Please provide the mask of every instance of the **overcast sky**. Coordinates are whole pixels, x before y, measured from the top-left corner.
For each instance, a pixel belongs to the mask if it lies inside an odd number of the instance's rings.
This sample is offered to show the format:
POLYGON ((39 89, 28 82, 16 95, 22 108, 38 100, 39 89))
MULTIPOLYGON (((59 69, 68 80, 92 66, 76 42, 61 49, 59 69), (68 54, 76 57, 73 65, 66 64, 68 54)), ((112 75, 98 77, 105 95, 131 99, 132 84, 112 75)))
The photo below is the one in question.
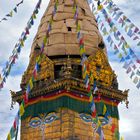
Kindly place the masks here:
MULTIPOLYGON (((9 90, 13 90, 16 91, 20 89, 20 85, 21 77, 23 73, 26 69, 28 64, 30 51, 32 42, 38 27, 40 19, 44 12, 49 0, 42 0, 43 2, 41 6, 41 9, 37 17, 35 24, 31 30, 31 33, 28 38, 23 49, 22 48, 21 54, 17 62, 12 69, 11 74, 8 79, 5 86, 0 93, 0 140, 6 139, 6 137, 12 125, 15 116, 18 109, 18 104, 14 110, 10 111, 11 98, 9 90)), ((119 104, 120 120, 120 131, 121 135, 123 135, 126 140, 138 140, 140 136, 139 129, 140 131, 140 101, 140 93, 128 76, 125 71, 120 65, 115 56, 110 55, 109 58, 110 63, 115 72, 118 75, 119 87, 121 90, 130 89, 129 96, 130 105, 129 103, 129 109, 125 109, 125 104, 119 104)), ((13 49, 21 34, 38 0, 24 0, 24 2, 18 9, 18 13, 14 14, 13 18, 12 18, 7 21, 0 23, 0 72, 3 67, 11 54, 12 50, 13 49)), ((139 28, 140 26, 140 9, 139 0, 114 0, 119 7, 124 11, 125 15, 129 17, 139 28)), ((0 19, 12 9, 19 0, 13 0, 15 1, 7 0, 0 0, 0 19)), ((139 56, 140 58, 140 53, 139 56)))

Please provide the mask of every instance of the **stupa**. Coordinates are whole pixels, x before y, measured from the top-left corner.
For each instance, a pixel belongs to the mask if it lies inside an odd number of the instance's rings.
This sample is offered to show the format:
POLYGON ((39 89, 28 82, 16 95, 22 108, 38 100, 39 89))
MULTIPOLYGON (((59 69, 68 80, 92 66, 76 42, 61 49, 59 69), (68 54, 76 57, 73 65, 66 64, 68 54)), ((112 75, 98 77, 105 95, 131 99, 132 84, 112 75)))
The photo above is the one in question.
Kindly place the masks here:
POLYGON ((21 83, 21 90, 12 95, 12 99, 20 104, 26 90, 26 86, 31 76, 35 66, 36 61, 36 57, 40 55, 40 46, 47 33, 48 37, 48 42, 44 49, 42 58, 39 67, 39 71, 36 78, 34 81, 34 86, 29 96, 29 100, 27 104, 25 104, 25 112, 21 121, 21 131, 20 135, 21 140, 91 140, 95 139, 98 140, 100 136, 96 133, 94 133, 95 126, 92 121, 88 92, 85 87, 84 80, 82 75, 83 71, 81 64, 81 60, 79 44, 77 37, 77 32, 73 9, 73 3, 75 2, 78 9, 78 23, 80 24, 81 30, 84 40, 84 45, 89 64, 89 69, 92 74, 91 87, 96 80, 97 91, 94 94, 94 99, 98 116, 103 124, 107 121, 104 118, 103 110, 104 104, 105 104, 112 120, 112 124, 103 125, 104 136, 106 140, 114 140, 114 134, 111 130, 113 124, 115 125, 115 129, 119 132, 119 119, 118 104, 123 101, 127 101, 127 91, 122 91, 118 89, 117 77, 109 64, 105 45, 99 32, 97 24, 95 19, 86 0, 58 0, 58 6, 55 15, 52 14, 56 0, 50 0, 49 4, 42 18, 31 48, 30 61, 27 69, 23 75, 21 83), (48 35, 48 28, 50 20, 52 18, 52 23, 51 30, 48 35))

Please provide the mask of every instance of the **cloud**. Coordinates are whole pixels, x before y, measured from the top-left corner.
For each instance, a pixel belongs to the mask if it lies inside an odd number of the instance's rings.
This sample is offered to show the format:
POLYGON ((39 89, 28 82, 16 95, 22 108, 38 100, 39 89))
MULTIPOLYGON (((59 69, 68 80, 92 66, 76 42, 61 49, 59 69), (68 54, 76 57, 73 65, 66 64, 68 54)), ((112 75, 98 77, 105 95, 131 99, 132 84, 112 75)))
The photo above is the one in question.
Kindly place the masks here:
POLYGON ((135 139, 139 139, 140 133, 139 135, 140 126, 138 122, 140 121, 140 114, 139 110, 140 106, 140 98, 139 91, 140 90, 136 89, 135 85, 132 81, 128 76, 125 71, 122 67, 122 65, 117 63, 118 62, 111 62, 111 65, 118 77, 119 87, 119 89, 123 90, 128 89, 130 89, 129 94, 129 99, 128 97, 129 103, 129 109, 126 108, 124 103, 119 105, 120 121, 120 131, 123 136, 125 136, 125 138, 126 140, 130 140, 134 139, 134 133, 135 135, 135 139))
POLYGON ((2 140, 6 139, 6 137, 12 125, 16 114, 18 110, 18 106, 17 104, 13 107, 15 107, 14 110, 10 110, 11 100, 10 93, 9 89, 10 90, 18 91, 20 89, 19 84, 21 80, 21 76, 17 76, 15 77, 9 76, 9 77, 5 86, 5 88, 0 91, 0 140, 2 140))

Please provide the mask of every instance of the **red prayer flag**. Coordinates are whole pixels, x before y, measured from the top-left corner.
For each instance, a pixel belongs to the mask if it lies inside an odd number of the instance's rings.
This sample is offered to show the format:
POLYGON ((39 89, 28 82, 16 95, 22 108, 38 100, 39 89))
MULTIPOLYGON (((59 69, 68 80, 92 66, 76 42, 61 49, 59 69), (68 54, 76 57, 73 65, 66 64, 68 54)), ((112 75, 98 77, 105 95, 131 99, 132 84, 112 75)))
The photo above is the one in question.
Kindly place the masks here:
POLYGON ((139 59, 135 60, 138 61, 136 62, 140 64, 140 60, 139 59))
POLYGON ((115 131, 116 125, 114 124, 112 124, 111 132, 114 133, 115 131))
POLYGON ((99 94, 98 93, 97 101, 100 101, 101 99, 101 95, 99 94))
POLYGON ((82 37, 79 42, 80 46, 82 44, 84 44, 83 39, 82 37))
POLYGON ((24 97, 24 102, 27 103, 28 101, 28 94, 29 93, 25 92, 24 97))
POLYGON ((90 85, 89 83, 87 88, 88 92, 90 92, 90 85))
POLYGON ((92 117, 95 118, 96 116, 96 108, 94 112, 92 112, 92 117))
POLYGON ((15 118, 13 126, 14 128, 15 130, 17 125, 16 123, 16 120, 15 118))
POLYGON ((37 76, 37 72, 35 68, 33 72, 33 77, 36 78, 37 76))

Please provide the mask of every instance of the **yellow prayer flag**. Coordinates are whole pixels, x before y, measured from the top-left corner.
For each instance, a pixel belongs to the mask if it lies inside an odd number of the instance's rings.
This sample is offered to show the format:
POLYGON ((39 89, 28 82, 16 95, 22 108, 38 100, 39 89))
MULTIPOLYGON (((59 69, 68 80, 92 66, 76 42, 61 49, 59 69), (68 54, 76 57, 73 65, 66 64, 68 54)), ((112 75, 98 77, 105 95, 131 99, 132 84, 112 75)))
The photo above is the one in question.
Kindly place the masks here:
POLYGON ((98 10, 102 10, 103 8, 102 4, 101 6, 100 4, 98 7, 98 10))
POLYGON ((0 84, 2 80, 1 74, 0 75, 0 84))
POLYGON ((46 35, 43 41, 44 45, 46 45, 47 41, 47 37, 46 35))
POLYGON ((13 15, 13 11, 11 11, 10 14, 11 18, 13 15))
POLYGON ((40 63, 41 58, 40 54, 36 59, 36 62, 39 63, 40 63))
POLYGON ((126 48, 130 48, 131 47, 127 44, 129 43, 125 43, 124 47, 126 48))
POLYGON ((94 79, 92 75, 90 77, 90 82, 93 83, 94 79))
POLYGON ((124 139, 121 135, 121 140, 125 140, 124 139))
POLYGON ((84 52, 85 54, 85 48, 81 48, 80 50, 80 54, 81 56, 84 52))
POLYGON ((115 27, 113 27, 113 31, 116 32, 117 30, 117 28, 115 27))
POLYGON ((126 24, 125 29, 125 31, 128 32, 128 28, 129 28, 126 24))
POLYGON ((104 103, 103 112, 103 114, 104 116, 107 110, 107 108, 105 104, 104 103))
POLYGON ((53 18, 51 18, 49 22, 50 24, 51 26, 53 22, 53 18))
POLYGON ((73 10, 74 14, 76 11, 76 5, 74 5, 73 10))
POLYGON ((122 58, 123 57, 121 53, 118 55, 118 58, 122 58))
POLYGON ((87 69, 84 73, 83 71, 83 78, 84 80, 87 74, 87 69))
POLYGON ((32 77, 29 81, 30 89, 31 91, 33 87, 33 80, 32 77))
POLYGON ((36 14, 34 12, 33 17, 33 19, 36 19, 36 14))
POLYGON ((78 23, 77 27, 77 31, 80 31, 81 29, 81 27, 79 23, 78 23))
POLYGON ((91 103, 93 99, 93 95, 91 93, 89 100, 91 103))
POLYGON ((24 42, 22 38, 20 41, 21 46, 23 47, 24 46, 24 42))
POLYGON ((97 127, 97 128, 101 126, 101 123, 99 119, 98 118, 97 127))
POLYGON ((10 132, 7 137, 7 140, 12 140, 11 137, 10 132))
POLYGON ((24 103, 21 103, 20 108, 19 107, 20 116, 23 116, 24 112, 25 112, 24 107, 24 103))

